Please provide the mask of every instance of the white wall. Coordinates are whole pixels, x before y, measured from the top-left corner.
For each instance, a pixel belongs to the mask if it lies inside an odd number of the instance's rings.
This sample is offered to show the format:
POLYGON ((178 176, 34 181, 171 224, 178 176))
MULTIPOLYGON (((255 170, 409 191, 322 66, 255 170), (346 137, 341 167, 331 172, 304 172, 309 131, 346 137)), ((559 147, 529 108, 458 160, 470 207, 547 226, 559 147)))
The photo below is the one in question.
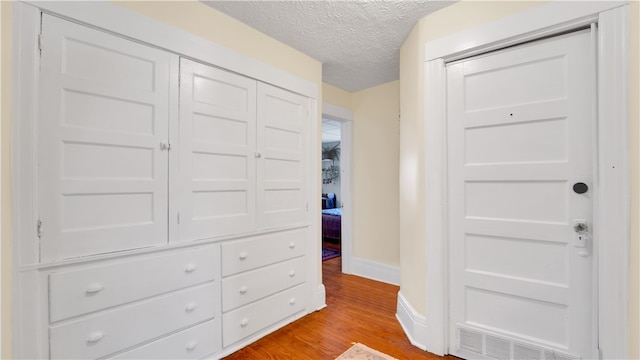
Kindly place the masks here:
POLYGON ((398 175, 399 143, 399 113, 400 105, 399 82, 395 81, 352 93, 328 84, 323 84, 323 102, 353 110, 353 163, 352 167, 353 207, 353 258, 363 259, 371 264, 379 264, 394 269, 400 264, 398 227, 399 221, 398 197, 399 191, 398 175))
POLYGON ((398 226, 399 221, 398 198, 399 191, 398 174, 399 144, 399 81, 395 81, 352 93, 352 109, 354 114, 353 131, 353 256, 394 267, 399 266, 399 247, 398 226))

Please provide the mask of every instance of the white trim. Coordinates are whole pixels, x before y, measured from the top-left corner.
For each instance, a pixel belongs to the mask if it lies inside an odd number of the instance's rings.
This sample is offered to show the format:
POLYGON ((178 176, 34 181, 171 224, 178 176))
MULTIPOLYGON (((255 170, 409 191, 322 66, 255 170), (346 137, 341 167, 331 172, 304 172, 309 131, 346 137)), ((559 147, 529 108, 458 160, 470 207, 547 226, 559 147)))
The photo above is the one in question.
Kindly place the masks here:
POLYGON ((352 269, 353 245, 353 164, 353 121, 344 121, 341 127, 341 194, 341 205, 343 209, 341 223, 341 247, 342 269, 342 273, 350 274, 352 269))
POLYGON ((399 267, 385 264, 362 258, 352 257, 352 274, 358 276, 382 282, 394 285, 399 286, 400 282, 400 271, 399 267))
POLYGON ((317 311, 327 307, 326 302, 326 289, 324 285, 325 284, 319 284, 317 287, 316 291, 316 295, 315 300, 316 298, 316 306, 315 310, 317 311))
POLYGON ((323 107, 322 111, 324 116, 332 118, 339 121, 353 121, 353 113, 351 110, 325 102, 323 103, 323 107))
POLYGON ((598 236, 607 245, 599 247, 599 297, 598 301, 600 348, 605 358, 626 358, 627 350, 629 203, 627 128, 627 37, 626 10, 625 2, 552 2, 475 28, 425 43, 425 102, 426 176, 427 182, 425 199, 426 213, 426 272, 427 290, 426 305, 427 337, 425 342, 428 351, 441 355, 447 353, 447 320, 448 308, 446 235, 447 214, 446 159, 445 62, 454 60, 560 32, 597 20, 599 28, 599 60, 598 64, 599 82, 598 86, 599 130, 599 185, 596 189, 599 205, 594 217, 599 226, 598 236))
POLYGON ((12 324, 13 340, 12 349, 14 358, 37 358, 41 350, 38 346, 41 332, 37 331, 39 314, 32 309, 38 298, 37 277, 35 272, 21 272, 21 266, 36 264, 39 260, 39 250, 36 241, 15 241, 24 238, 35 239, 37 215, 34 206, 37 194, 34 184, 36 166, 34 146, 36 142, 34 122, 37 117, 38 89, 38 41, 40 18, 40 12, 35 8, 16 1, 13 7, 13 67, 14 116, 13 121, 13 174, 13 263, 12 324))
POLYGON ((216 66, 313 98, 318 99, 319 87, 317 83, 301 78, 284 70, 231 50, 188 32, 171 26, 105 1, 83 1, 79 2, 47 1, 27 1, 45 12, 83 23, 88 26, 104 30, 173 52, 186 57, 216 66))
POLYGON ((306 162, 307 164, 307 172, 308 176, 306 182, 308 206, 307 220, 309 224, 307 231, 308 246, 307 247, 307 262, 309 299, 315 303, 309 305, 309 312, 326 306, 326 300, 324 290, 324 286, 321 280, 321 264, 322 260, 321 239, 321 225, 320 219, 321 198, 317 194, 315 189, 321 188, 321 170, 316 161, 320 156, 321 141, 319 135, 321 132, 321 125, 318 119, 319 110, 317 99, 309 99, 308 111, 307 144, 309 143, 306 162), (319 296, 317 287, 322 287, 322 297, 319 296))
POLYGON ((565 1, 552 1, 552 2, 509 16, 505 18, 448 36, 430 41, 425 44, 425 61, 441 58, 450 61, 503 47, 512 45, 559 32, 566 28, 570 29, 595 20, 600 12, 624 5, 627 1, 585 1, 581 2, 565 1))
POLYGON ((398 297, 397 310, 396 317, 412 345, 426 351, 426 346, 422 341, 428 338, 428 329, 425 317, 417 312, 406 299, 400 291, 398 297))
POLYGON ((599 224, 596 235, 599 240, 598 259, 599 342, 603 359, 627 359, 628 343, 629 252, 630 226, 630 190, 629 183, 628 142, 627 43, 627 7, 602 12, 599 17, 598 80, 598 151, 597 198, 598 204, 593 213, 599 224))
POLYGON ((446 176, 447 172, 446 159, 446 126, 445 121, 438 121, 434 119, 446 119, 445 79, 444 64, 443 59, 436 59, 425 64, 425 78, 430 80, 425 83, 425 115, 427 120, 425 124, 425 157, 426 201, 425 210, 426 258, 427 285, 426 290, 428 336, 425 342, 429 351, 438 355, 445 355, 448 333, 444 330, 446 325, 448 312, 447 299, 441 294, 448 294, 448 271, 448 255, 446 243, 447 233, 447 216, 448 210, 446 206, 447 183, 446 176))
POLYGON ((341 152, 340 156, 341 168, 341 203, 343 207, 342 217, 341 244, 342 273, 352 274, 353 238, 352 226, 353 222, 352 181, 352 149, 353 139, 352 135, 353 119, 353 112, 345 108, 327 103, 323 103, 323 117, 341 122, 341 152))

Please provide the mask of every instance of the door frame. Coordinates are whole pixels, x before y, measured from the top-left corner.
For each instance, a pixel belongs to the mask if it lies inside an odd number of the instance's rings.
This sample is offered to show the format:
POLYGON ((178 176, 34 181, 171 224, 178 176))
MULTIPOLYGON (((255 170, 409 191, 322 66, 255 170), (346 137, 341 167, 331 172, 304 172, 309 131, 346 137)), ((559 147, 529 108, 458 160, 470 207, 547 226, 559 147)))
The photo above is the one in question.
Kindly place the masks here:
POLYGON ((352 225, 353 215, 352 180, 352 138, 353 112, 345 108, 327 103, 323 103, 322 113, 322 117, 341 122, 340 164, 341 176, 340 182, 341 186, 341 202, 343 205, 341 224, 341 248, 342 272, 346 274, 352 274, 351 268, 353 249, 353 238, 352 225), (343 207, 346 202, 347 206, 343 207))
POLYGON ((594 284, 597 289, 594 293, 594 304, 597 315, 594 344, 598 349, 600 358, 627 358, 628 346, 628 302, 630 217, 628 148, 627 79, 627 2, 612 1, 608 2, 552 2, 482 25, 425 43, 425 145, 426 211, 425 221, 426 237, 426 316, 427 331, 424 341, 427 351, 442 355, 448 353, 448 225, 446 97, 446 63, 514 45, 580 28, 596 22, 598 27, 597 76, 597 119, 602 119, 597 125, 596 173, 594 195, 594 238, 599 239, 607 233, 607 245, 594 250, 594 284))

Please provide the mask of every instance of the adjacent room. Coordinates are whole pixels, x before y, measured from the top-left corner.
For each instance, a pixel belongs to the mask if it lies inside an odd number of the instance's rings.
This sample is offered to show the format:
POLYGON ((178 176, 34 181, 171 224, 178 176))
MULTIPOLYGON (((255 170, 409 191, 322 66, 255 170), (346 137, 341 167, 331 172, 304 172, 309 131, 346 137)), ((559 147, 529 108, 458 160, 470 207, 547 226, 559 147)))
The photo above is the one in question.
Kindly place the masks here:
POLYGON ((324 261, 341 255, 342 215, 341 171, 340 155, 341 149, 341 122, 328 119, 323 119, 322 124, 322 260, 324 261))

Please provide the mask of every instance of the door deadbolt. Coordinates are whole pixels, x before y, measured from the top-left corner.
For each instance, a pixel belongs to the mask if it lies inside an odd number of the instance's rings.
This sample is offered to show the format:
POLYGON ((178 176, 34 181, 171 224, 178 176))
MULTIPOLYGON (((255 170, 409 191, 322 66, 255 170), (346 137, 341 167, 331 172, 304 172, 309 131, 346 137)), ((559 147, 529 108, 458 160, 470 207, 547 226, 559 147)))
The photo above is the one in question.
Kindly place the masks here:
POLYGON ((578 182, 573 185, 573 191, 578 194, 583 194, 587 192, 588 190, 588 185, 582 182, 578 182))

